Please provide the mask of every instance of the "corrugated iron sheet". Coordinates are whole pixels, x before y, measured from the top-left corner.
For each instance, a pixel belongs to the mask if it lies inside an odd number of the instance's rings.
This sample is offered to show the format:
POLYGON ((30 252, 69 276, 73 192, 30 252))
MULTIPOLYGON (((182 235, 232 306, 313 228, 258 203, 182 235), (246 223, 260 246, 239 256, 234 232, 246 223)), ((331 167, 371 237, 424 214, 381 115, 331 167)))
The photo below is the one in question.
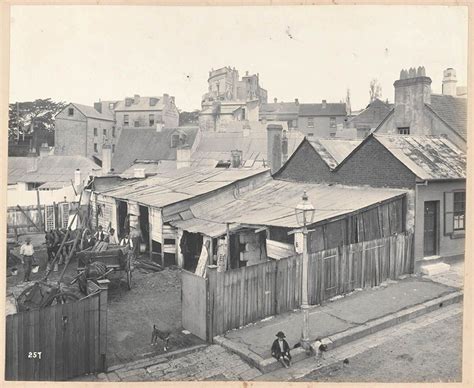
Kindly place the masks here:
POLYGON ((276 226, 290 228, 297 228, 298 226, 295 214, 295 209, 305 190, 315 209, 314 223, 323 221, 359 210, 388 199, 402 195, 407 191, 391 189, 380 189, 365 187, 350 187, 334 185, 299 183, 273 180, 268 183, 251 191, 242 194, 230 193, 214 197, 191 206, 194 219, 178 221, 172 221, 173 225, 191 232, 200 232, 214 237, 225 233, 226 223, 247 224, 258 226, 276 226))
POLYGON ((426 180, 461 179, 466 178, 466 167, 467 161, 466 154, 458 148, 446 138, 428 136, 374 135, 377 140, 401 162, 416 175, 419 179, 426 180))

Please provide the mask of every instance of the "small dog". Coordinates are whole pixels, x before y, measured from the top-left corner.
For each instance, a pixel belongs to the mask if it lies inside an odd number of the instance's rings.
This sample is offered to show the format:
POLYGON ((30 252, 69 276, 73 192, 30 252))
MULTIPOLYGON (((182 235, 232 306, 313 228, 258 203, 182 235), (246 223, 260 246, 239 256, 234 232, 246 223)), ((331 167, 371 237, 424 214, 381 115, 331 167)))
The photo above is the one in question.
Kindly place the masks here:
POLYGON ((166 331, 161 331, 155 326, 157 325, 153 325, 152 337, 151 341, 151 345, 157 345, 159 338, 164 344, 164 351, 168 351, 168 345, 170 336, 170 332, 166 331))

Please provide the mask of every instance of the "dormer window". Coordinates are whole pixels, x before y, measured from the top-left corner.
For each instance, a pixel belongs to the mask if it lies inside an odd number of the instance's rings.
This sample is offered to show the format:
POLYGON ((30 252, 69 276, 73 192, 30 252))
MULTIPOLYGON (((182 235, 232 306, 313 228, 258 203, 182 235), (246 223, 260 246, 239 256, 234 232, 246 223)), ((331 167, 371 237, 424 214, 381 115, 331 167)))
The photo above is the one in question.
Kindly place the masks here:
POLYGON ((180 140, 180 135, 178 134, 173 134, 171 137, 171 148, 175 148, 178 147, 180 140))

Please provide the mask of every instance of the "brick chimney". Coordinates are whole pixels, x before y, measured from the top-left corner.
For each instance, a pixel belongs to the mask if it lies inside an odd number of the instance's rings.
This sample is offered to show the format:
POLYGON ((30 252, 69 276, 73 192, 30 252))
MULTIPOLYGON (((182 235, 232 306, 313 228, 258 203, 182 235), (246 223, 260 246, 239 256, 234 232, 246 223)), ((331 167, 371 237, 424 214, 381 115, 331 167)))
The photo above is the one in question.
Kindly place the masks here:
POLYGON ((326 100, 322 100, 322 109, 326 109, 327 105, 327 101, 326 100))
POLYGON ((442 94, 445 95, 456 96, 457 94, 457 87, 456 89, 457 83, 456 72, 457 71, 452 68, 447 68, 443 73, 442 90, 442 94))
POLYGON ((288 159, 288 141, 287 132, 285 129, 283 132, 281 145, 282 155, 282 164, 285 164, 288 159))
POLYGON ((276 102, 277 104, 278 100, 275 96, 274 101, 275 104, 276 102))
POLYGON ((242 151, 240 150, 232 150, 231 153, 231 167, 234 168, 238 168, 241 166, 242 158, 242 151))
POLYGON ((412 68, 407 70, 403 69, 400 73, 400 79, 394 82, 395 92, 395 100, 394 123, 397 128, 409 128, 410 134, 417 135, 428 135, 427 131, 429 130, 430 126, 425 117, 424 110, 424 106, 431 103, 431 79, 425 75, 425 71, 424 67, 418 67, 418 69, 412 68))
POLYGON ((299 99, 297 98, 295 98, 295 104, 298 105, 299 105, 299 99))
POLYGON ((105 175, 109 174, 112 170, 111 166, 112 154, 112 148, 110 144, 103 144, 102 149, 102 174, 105 175))
POLYGON ((136 104, 138 104, 140 100, 140 96, 137 94, 135 94, 133 99, 133 103, 136 104))
POLYGON ((94 105, 94 109, 100 113, 102 113, 102 103, 100 102, 95 102, 94 105))
POLYGON ((267 157, 271 170, 272 174, 279 170, 282 164, 282 138, 283 126, 280 124, 267 124, 267 157))

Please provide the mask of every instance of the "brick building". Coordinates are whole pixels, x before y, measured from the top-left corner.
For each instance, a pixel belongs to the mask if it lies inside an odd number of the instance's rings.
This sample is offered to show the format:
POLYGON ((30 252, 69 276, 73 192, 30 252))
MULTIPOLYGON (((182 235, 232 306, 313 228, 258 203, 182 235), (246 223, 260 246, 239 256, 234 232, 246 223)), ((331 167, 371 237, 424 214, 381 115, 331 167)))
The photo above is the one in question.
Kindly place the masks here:
POLYGON ((415 233, 415 253, 416 267, 426 271, 443 269, 443 265, 439 261, 463 258, 464 252, 465 222, 466 155, 445 137, 396 135, 370 135, 357 146, 353 141, 343 147, 344 140, 329 140, 317 143, 305 139, 285 165, 275 174, 275 178, 290 181, 377 187, 399 188, 408 190, 406 229, 413 228, 415 233), (330 141, 338 143, 330 145, 330 141))

